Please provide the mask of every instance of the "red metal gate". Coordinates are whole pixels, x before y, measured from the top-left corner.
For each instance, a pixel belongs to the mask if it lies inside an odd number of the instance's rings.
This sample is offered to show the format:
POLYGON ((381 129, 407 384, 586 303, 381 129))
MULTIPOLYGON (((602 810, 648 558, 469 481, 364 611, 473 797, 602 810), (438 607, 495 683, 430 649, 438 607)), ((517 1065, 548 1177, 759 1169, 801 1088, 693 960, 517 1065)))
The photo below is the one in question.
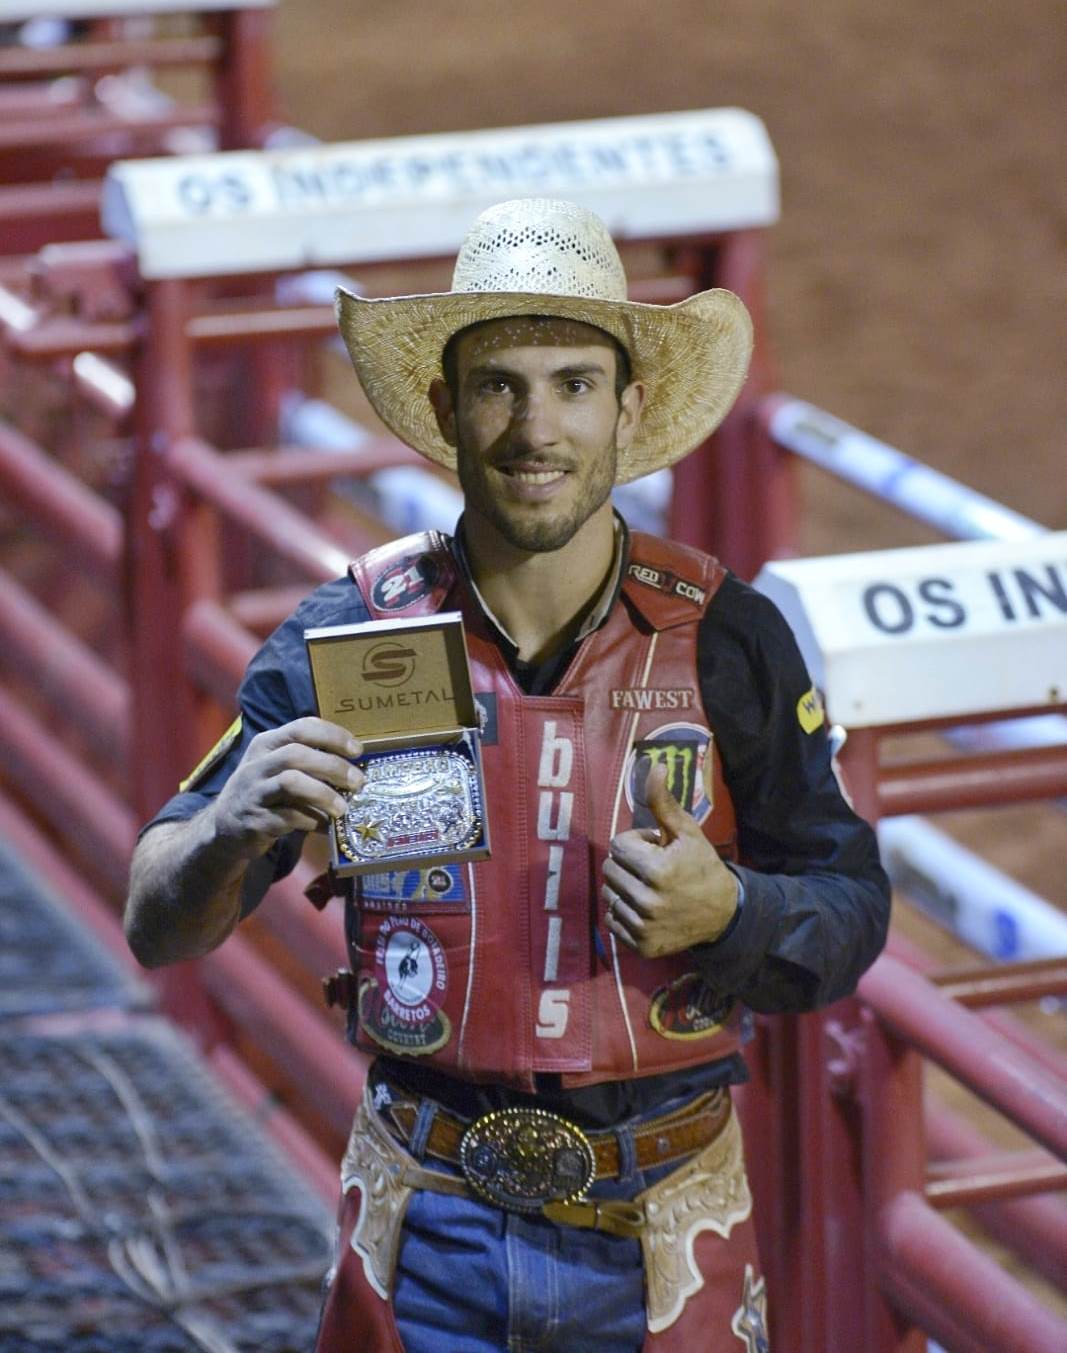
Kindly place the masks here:
MULTIPOLYGON (((137 822, 158 805, 226 721, 239 676, 257 641, 311 584, 342 572, 351 554, 386 537, 384 526, 332 501, 331 480, 411 461, 411 453, 383 438, 341 455, 273 444, 271 409, 309 347, 334 331, 329 307, 277 304, 273 279, 141 282, 121 247, 57 247, 2 268, 0 322, 7 409, 0 425, 0 478, 8 504, 0 584, 0 730, 6 795, 0 822, 34 847, 33 819, 57 847, 51 868, 97 920, 96 898, 119 901, 137 822), (251 432, 219 405, 219 383, 256 370, 264 400, 251 432)), ((745 1101, 751 1162, 775 1307, 776 1346, 801 1352, 919 1350, 925 1329, 953 1350, 1060 1349, 1065 1327, 937 1215, 945 1206, 998 1203, 1000 1233, 1024 1251, 1045 1253, 1051 1272, 1067 1272, 1064 1209, 1028 1195, 1065 1185, 1067 1080, 1057 1058, 1014 1025, 975 1013, 992 981, 998 999, 1067 992, 1062 964, 935 984, 888 956, 865 979, 858 998, 819 1015, 767 1023, 752 1055, 756 1074, 745 1101), (1041 1145, 1018 1159, 989 1159, 943 1115, 923 1116, 920 1067, 927 1056, 1004 1111, 1041 1145), (930 1170, 923 1143, 924 1124, 960 1161, 930 1170)), ((301 896, 311 864, 274 890, 270 904, 214 955, 163 977, 172 1009, 196 1029, 235 1083, 247 1056, 333 1151, 345 1132, 359 1089, 362 1065, 313 998, 315 978, 342 958, 338 920, 312 911, 301 896)), ((755 416, 767 375, 761 350, 755 379, 731 424, 678 475, 673 522, 677 534, 714 547, 744 574, 783 547, 790 522, 790 458, 755 416)), ((1063 754, 1014 754, 990 761, 884 768, 878 762, 879 735, 854 733, 845 750, 852 789, 867 816, 1067 792, 1063 754)), ((759 314, 759 234, 752 233, 663 248, 645 293, 666 300, 715 281, 741 291, 759 314)))

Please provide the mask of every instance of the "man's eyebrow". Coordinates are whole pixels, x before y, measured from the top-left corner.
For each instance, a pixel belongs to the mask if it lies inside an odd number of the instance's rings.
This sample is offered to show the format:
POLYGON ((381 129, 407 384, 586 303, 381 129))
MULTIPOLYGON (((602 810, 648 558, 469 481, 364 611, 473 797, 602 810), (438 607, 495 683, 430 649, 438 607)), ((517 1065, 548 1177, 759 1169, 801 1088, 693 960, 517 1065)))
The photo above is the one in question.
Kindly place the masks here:
POLYGON ((600 375, 604 376, 608 374, 606 368, 596 362, 585 362, 587 363, 574 364, 562 367, 553 372, 554 376, 564 379, 588 375, 600 375))
POLYGON ((500 363, 492 361, 486 361, 468 367, 467 375, 469 379, 489 375, 512 374, 506 366, 500 363))
MULTIPOLYGON (((552 371, 551 376, 559 378, 565 378, 584 375, 608 375, 607 369, 599 362, 592 361, 580 363, 568 364, 552 371)), ((502 362, 488 360, 471 366, 467 373, 469 377, 478 377, 486 375, 520 374, 502 362)))

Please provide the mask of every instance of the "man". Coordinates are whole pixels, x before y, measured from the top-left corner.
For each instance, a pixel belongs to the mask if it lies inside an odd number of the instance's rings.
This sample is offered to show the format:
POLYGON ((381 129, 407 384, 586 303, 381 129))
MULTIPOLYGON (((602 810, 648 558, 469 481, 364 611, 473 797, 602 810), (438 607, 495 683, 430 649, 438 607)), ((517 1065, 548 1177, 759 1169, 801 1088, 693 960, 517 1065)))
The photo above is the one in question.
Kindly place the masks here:
POLYGON ((352 977, 336 985, 354 1040, 377 1056, 344 1162, 340 1244, 320 1327, 319 1349, 766 1349, 766 1307, 730 1085, 743 1080, 744 1012, 810 1009, 847 993, 883 945, 889 896, 872 835, 840 798, 819 706, 789 631, 772 605, 700 552, 628 532, 611 508, 611 487, 678 460, 720 422, 744 380, 751 344, 749 317, 737 297, 717 289, 668 308, 628 303, 621 262, 601 221, 570 203, 522 199, 484 212, 463 244, 450 294, 367 301, 339 293, 339 321, 364 390, 388 427, 434 462, 458 469, 466 507, 454 541, 431 533, 376 550, 306 600, 253 660, 241 691, 242 724, 142 836, 133 864, 126 933, 146 965, 200 955, 219 943, 297 857, 303 835, 345 810, 345 794, 363 785, 357 741, 315 714, 302 638, 306 627, 460 609, 479 703, 493 850, 488 862, 365 877, 345 903, 352 977))

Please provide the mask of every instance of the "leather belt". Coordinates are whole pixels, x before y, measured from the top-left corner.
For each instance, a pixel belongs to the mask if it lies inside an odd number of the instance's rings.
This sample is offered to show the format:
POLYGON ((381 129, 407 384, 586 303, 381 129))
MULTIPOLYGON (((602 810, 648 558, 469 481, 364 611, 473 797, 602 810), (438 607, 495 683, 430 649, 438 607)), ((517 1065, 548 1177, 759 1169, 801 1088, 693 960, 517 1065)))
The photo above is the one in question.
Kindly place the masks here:
MULTIPOLYGON (((729 1117, 731 1100, 727 1089, 718 1089, 703 1094, 671 1112, 643 1122, 631 1129, 638 1171, 672 1162, 700 1150, 714 1140, 729 1117)), ((426 1146, 426 1154, 461 1168, 461 1141, 471 1125, 440 1106, 433 1120, 426 1146)), ((415 1126, 419 1106, 406 1092, 382 1078, 392 1097, 390 1104, 382 1106, 382 1113, 402 1143, 409 1145, 415 1126)), ((621 1167, 618 1138, 614 1130, 583 1133, 592 1149, 596 1179, 617 1178, 621 1167)))

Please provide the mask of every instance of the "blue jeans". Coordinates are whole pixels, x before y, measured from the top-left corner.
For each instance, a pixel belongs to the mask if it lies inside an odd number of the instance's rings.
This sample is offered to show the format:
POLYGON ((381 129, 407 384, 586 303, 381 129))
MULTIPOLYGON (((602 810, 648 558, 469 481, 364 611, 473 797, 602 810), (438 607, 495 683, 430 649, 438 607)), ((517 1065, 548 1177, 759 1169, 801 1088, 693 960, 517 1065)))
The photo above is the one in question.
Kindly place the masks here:
MULTIPOLYGON (((393 1312, 406 1353, 616 1353, 639 1353, 646 1329, 641 1242, 592 1230, 555 1225, 538 1216, 517 1215, 462 1197, 420 1190, 410 1198, 394 1278, 393 1312)), ((597 1181, 589 1197, 630 1199, 680 1165, 678 1161, 641 1172, 625 1164, 634 1158, 625 1127, 619 1133, 623 1170, 619 1179, 597 1181)))

